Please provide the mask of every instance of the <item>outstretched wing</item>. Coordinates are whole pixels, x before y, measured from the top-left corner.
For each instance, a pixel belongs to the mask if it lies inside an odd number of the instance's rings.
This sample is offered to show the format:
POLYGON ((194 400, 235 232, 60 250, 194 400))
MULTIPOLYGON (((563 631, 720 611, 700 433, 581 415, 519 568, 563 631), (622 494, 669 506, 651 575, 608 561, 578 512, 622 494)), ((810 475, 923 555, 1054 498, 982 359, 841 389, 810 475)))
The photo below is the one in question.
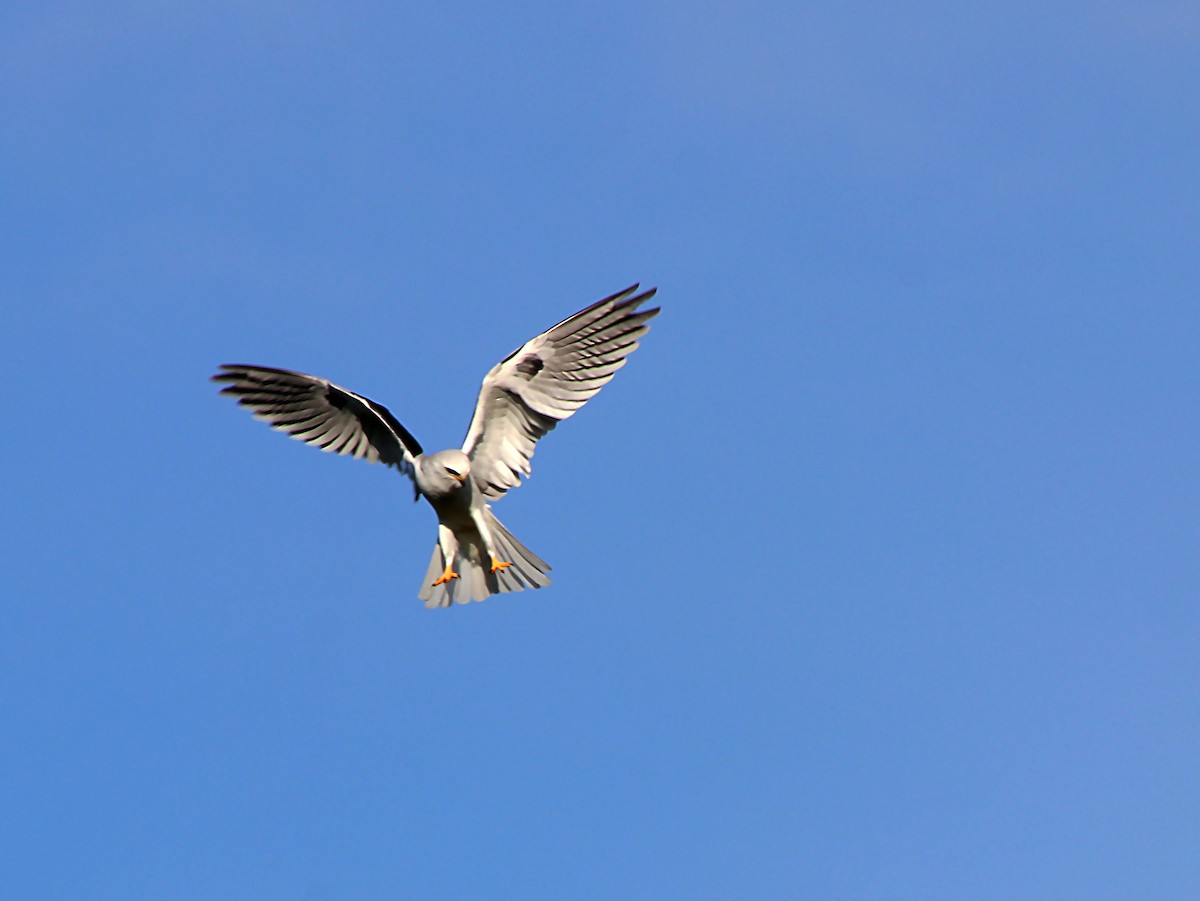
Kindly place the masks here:
POLYGON ((415 457, 422 453, 422 447, 385 407, 322 378, 287 370, 258 366, 223 364, 211 380, 228 384, 220 392, 231 396, 272 427, 324 450, 394 466, 412 477, 415 457))
POLYGON ((568 418, 603 387, 638 346, 638 339, 650 329, 646 323, 660 311, 658 307, 639 311, 637 307, 655 295, 655 288, 638 294, 636 285, 589 306, 526 343, 485 376, 463 448, 472 461, 471 471, 474 483, 488 498, 500 498, 508 489, 518 486, 522 475, 528 477, 536 442, 562 420, 568 418))

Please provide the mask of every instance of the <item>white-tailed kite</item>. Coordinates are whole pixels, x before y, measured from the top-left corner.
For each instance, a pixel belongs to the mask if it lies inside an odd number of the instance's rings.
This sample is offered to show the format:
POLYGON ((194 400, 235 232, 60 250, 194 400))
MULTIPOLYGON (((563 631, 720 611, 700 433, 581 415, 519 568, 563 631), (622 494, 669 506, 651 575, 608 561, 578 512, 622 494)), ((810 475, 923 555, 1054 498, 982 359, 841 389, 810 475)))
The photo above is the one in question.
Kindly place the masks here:
POLYGON ((656 294, 654 289, 639 293, 637 284, 578 312, 524 344, 485 376, 463 447, 425 455, 420 444, 385 407, 320 377, 270 367, 224 364, 212 380, 229 384, 221 389, 274 428, 325 450, 395 467, 412 479, 416 497, 425 496, 439 517, 438 540, 418 596, 430 608, 481 600, 493 594, 547 586, 550 566, 526 548, 493 515, 488 500, 496 501, 528 475, 536 442, 598 392, 624 364, 660 308, 637 309, 656 294))

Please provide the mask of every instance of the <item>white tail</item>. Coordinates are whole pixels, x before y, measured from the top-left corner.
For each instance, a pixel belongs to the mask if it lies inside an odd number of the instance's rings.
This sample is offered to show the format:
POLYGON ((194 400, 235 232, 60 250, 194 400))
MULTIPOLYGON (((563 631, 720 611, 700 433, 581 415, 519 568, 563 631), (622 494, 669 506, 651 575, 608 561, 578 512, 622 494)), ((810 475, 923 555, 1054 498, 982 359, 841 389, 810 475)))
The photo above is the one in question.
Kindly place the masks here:
POLYGON ((433 584, 443 573, 447 564, 440 543, 436 543, 430 563, 418 595, 428 608, 448 607, 455 603, 463 604, 473 601, 481 601, 494 594, 547 586, 552 583, 546 574, 552 567, 529 550, 504 527, 488 507, 485 514, 499 560, 512 564, 496 573, 490 572, 491 562, 483 542, 476 531, 469 534, 458 533, 459 553, 453 564, 460 577, 438 585, 433 584))

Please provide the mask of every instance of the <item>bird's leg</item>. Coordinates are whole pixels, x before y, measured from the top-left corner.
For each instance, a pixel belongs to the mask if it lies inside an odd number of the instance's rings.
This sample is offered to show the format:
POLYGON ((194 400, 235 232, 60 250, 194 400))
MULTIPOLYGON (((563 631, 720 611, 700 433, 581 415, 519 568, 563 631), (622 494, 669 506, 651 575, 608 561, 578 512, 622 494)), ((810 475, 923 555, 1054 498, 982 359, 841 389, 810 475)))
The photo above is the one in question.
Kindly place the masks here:
POLYGON ((451 565, 448 563, 442 575, 431 584, 435 586, 450 582, 451 580, 460 578, 460 573, 454 572, 451 565))
POLYGON ((482 510, 473 509, 471 515, 484 544, 490 559, 490 572, 494 574, 512 565, 510 562, 503 562, 498 559, 492 537, 482 510))
POLYGON ((443 524, 439 522, 439 535, 438 539, 445 563, 445 568, 442 575, 431 584, 435 586, 447 583, 461 576, 453 570, 453 563, 458 547, 458 542, 452 530, 443 524))

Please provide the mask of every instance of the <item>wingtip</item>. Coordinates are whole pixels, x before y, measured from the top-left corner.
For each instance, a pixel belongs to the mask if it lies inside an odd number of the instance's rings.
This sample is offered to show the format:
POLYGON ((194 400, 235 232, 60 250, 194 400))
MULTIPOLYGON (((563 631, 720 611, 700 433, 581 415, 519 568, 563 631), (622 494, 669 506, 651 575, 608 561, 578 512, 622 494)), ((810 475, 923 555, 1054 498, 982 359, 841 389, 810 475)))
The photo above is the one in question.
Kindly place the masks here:
POLYGON ((641 283, 634 283, 628 287, 612 294, 596 302, 591 306, 596 307, 610 303, 619 303, 624 302, 639 289, 641 283))
POLYGON ((647 319, 651 318, 661 310, 661 307, 655 307, 648 309, 637 309, 644 303, 655 297, 657 291, 657 287, 652 287, 641 293, 631 297, 616 304, 616 308, 628 308, 630 312, 637 310, 636 315, 647 319))
POLYGON ((211 381, 230 380, 240 377, 239 375, 253 369, 259 368, 249 364, 220 364, 218 367, 218 372, 209 377, 211 381))

